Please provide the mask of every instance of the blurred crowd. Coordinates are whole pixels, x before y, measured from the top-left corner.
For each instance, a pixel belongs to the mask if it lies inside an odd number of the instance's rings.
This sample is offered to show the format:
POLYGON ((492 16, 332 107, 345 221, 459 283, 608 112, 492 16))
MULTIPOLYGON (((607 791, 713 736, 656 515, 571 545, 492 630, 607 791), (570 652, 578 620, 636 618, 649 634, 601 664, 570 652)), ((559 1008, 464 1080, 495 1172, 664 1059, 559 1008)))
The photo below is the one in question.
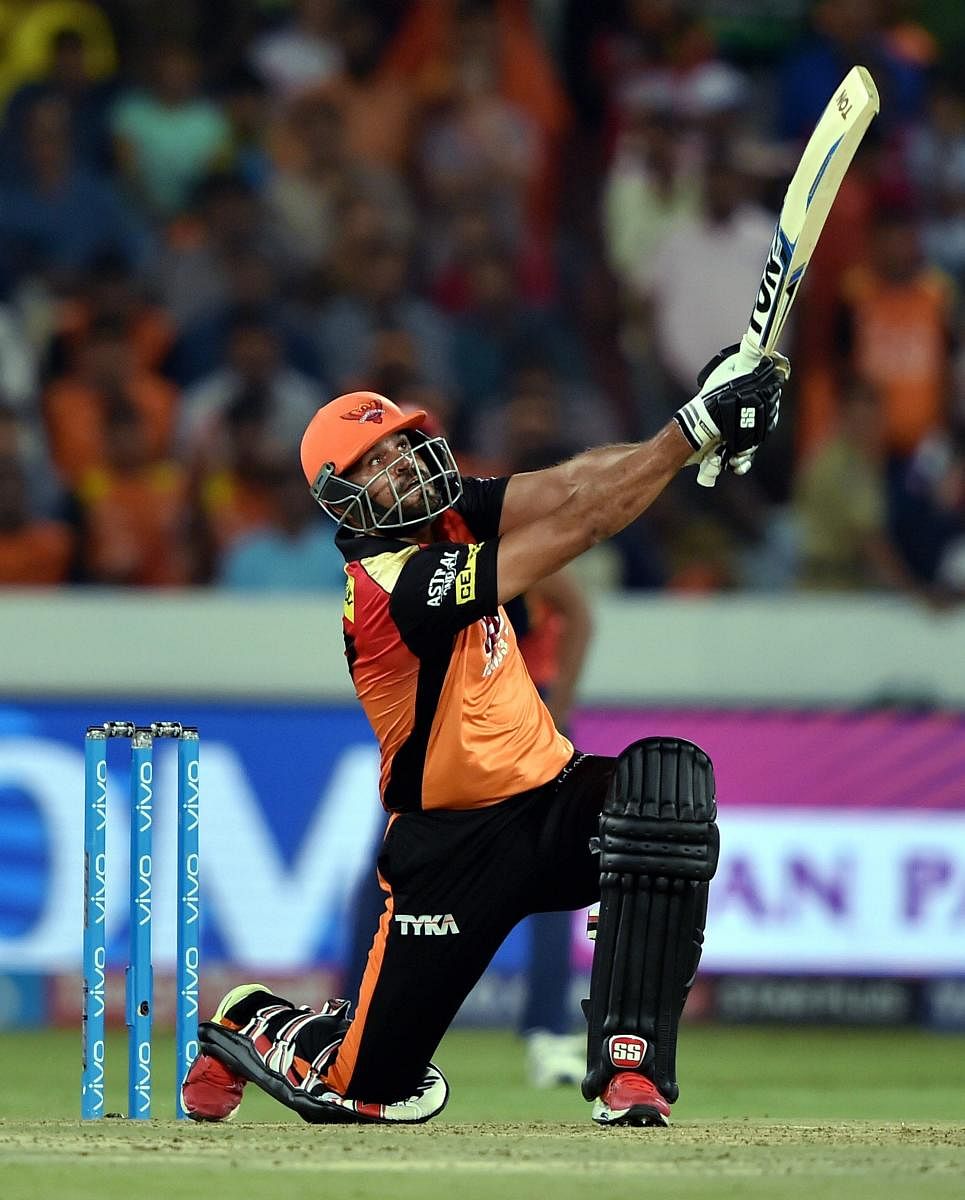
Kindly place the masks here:
POLYGON ((685 473, 641 520, 581 566, 596 588, 897 590, 939 607, 965 597, 965 355, 960 294, 965 277, 965 5, 887 0, 793 0, 750 6, 737 0, 293 0, 219 4, 0 0, 0 584, 199 585, 268 590, 340 587, 342 561, 302 479, 296 446, 314 408, 346 389, 367 388, 429 411, 470 473, 539 468, 596 443, 651 435, 694 390, 697 370, 745 327, 783 190, 818 114, 851 64, 863 62, 877 80, 883 106, 837 198, 786 336, 794 370, 779 430, 750 475, 705 492, 685 473))

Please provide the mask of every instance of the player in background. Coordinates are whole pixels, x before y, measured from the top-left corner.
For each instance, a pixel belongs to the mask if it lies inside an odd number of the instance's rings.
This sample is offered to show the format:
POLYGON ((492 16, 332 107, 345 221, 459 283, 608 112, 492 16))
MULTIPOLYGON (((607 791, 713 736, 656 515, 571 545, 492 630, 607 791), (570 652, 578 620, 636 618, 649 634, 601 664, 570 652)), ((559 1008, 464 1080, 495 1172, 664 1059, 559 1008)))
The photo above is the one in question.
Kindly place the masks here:
MULTIPOLYGON (((526 1043, 526 1068, 529 1081, 537 1088, 580 1083, 585 1062, 585 1043, 572 1035, 568 1005, 571 976, 571 913, 551 911, 530 916, 526 922, 530 945, 526 981, 526 1000, 520 1019, 520 1031, 526 1043)), ((559 731, 567 734, 576 689, 592 634, 592 617, 579 580, 573 572, 564 568, 531 587, 522 599, 529 624, 518 643, 526 666, 559 731)))
MULTIPOLYGON (((598 1124, 666 1124, 678 1091, 675 1062, 678 1021, 699 963, 710 883, 719 851, 712 765, 700 748, 671 736, 638 740, 614 758, 583 754, 556 728, 522 661, 504 605, 637 518, 682 468, 717 453, 722 463, 743 463, 775 425, 787 363, 765 358, 748 371, 734 348, 718 355, 697 380, 702 390, 645 443, 597 447, 549 469, 488 480, 461 477, 445 439, 420 433, 425 413, 406 416, 388 398, 365 392, 339 397, 315 413, 302 441, 302 465, 316 500, 338 524, 337 541, 347 559, 343 625, 349 672, 381 748, 381 803, 391 815, 378 862, 386 906, 369 957, 354 1020, 343 1000, 301 1009, 252 982, 231 990, 199 1032, 201 1051, 182 1084, 185 1111, 199 1119, 223 1119, 236 1109, 249 1080, 310 1121, 427 1121, 443 1109, 449 1085, 431 1059, 452 1019, 512 927, 534 911, 570 911, 601 901, 587 1016, 587 1068, 581 1089, 598 1124)), ((646 666, 644 629, 639 645, 626 648, 646 666)), ((707 629, 707 656, 720 650, 707 629)))
MULTIPOLYGON (((585 1039, 573 1035, 569 1010, 571 970, 572 913, 553 911, 531 915, 524 923, 529 942, 526 969, 526 995, 518 1029, 526 1044, 526 1077, 536 1088, 580 1083, 585 1069, 585 1039)), ((512 607, 509 614, 516 630, 524 663, 558 730, 567 735, 576 691, 592 635, 592 615, 577 573, 566 567, 536 583, 512 605, 525 611, 518 620, 512 607)), ((527 469, 543 468, 550 463, 527 461, 527 469)))

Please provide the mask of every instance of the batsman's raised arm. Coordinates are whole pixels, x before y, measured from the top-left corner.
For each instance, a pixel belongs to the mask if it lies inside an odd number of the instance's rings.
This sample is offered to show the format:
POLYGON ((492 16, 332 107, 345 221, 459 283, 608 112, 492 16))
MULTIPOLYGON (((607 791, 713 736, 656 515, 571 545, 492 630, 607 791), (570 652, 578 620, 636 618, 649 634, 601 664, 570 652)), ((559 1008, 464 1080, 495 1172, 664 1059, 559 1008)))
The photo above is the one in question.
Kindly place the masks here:
POLYGON ((746 373, 721 375, 718 368, 733 358, 736 347, 717 356, 700 378, 705 387, 654 437, 642 443, 598 447, 543 471, 513 476, 507 485, 500 521, 498 589, 500 603, 513 598, 599 542, 608 539, 641 515, 683 466, 696 463, 723 446, 726 456, 737 456, 758 446, 776 422, 785 367, 766 358, 746 373))
POLYGON ((553 468, 510 478, 504 501, 497 571, 499 603, 504 603, 567 564, 594 545, 609 538, 629 524, 647 508, 693 454, 693 447, 673 420, 653 438, 643 443, 598 447, 553 468))

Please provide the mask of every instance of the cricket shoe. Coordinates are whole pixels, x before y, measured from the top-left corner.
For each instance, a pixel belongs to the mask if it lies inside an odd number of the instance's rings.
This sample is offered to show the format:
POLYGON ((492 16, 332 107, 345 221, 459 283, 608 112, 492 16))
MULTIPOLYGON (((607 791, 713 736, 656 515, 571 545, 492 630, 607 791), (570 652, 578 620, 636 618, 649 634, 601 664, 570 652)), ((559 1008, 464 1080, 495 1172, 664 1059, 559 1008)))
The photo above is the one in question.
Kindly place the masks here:
POLYGON ((586 1037, 553 1034, 545 1030, 535 1030, 526 1035, 526 1067, 528 1080, 533 1087, 546 1088, 579 1084, 585 1072, 586 1054, 586 1037))
MULTIPOLYGON (((191 1063, 181 1088, 181 1103, 186 1115, 194 1120, 217 1122, 231 1119, 240 1105, 247 1080, 231 1070, 209 1054, 201 1053, 191 1063)), ((242 1022, 232 1018, 241 1014, 232 1011, 240 1002, 257 992, 267 992, 268 988, 258 983, 241 985, 230 990, 221 1000, 211 1020, 229 1029, 239 1029, 242 1022)))
POLYGON ((350 1025, 348 1001, 336 999, 326 1001, 318 1011, 305 1006, 298 1008, 265 992, 254 992, 226 1013, 227 1020, 200 1023, 198 1037, 203 1052, 214 1058, 235 1075, 248 1080, 310 1123, 389 1123, 420 1124, 433 1118, 447 1105, 449 1086, 439 1069, 430 1062, 411 1095, 394 1100, 374 1102, 343 1096, 329 1087, 326 1078, 350 1025), (245 1020, 236 1030, 230 1027, 239 1021, 232 1018, 245 1020))
POLYGON ((595 1122, 603 1126, 669 1126, 670 1105, 651 1080, 637 1071, 624 1071, 615 1075, 607 1084, 602 1093, 594 1102, 591 1116, 595 1122))

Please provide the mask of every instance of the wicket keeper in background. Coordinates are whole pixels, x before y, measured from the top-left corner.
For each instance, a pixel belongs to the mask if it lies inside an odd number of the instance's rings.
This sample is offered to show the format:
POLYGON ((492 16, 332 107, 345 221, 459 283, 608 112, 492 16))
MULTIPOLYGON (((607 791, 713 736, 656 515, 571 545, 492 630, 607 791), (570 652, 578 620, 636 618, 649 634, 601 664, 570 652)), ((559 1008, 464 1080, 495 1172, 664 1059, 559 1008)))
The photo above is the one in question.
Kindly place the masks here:
MULTIPOLYGON (((381 799, 390 817, 378 862, 385 907, 369 955, 353 1020, 345 1000, 300 1009, 255 983, 234 988, 200 1029, 201 1051, 183 1082, 184 1108, 197 1119, 224 1120, 240 1103, 245 1082, 253 1082, 310 1121, 424 1122, 443 1110, 449 1086, 431 1058, 461 1004, 510 930, 528 914, 601 904, 587 1012, 587 1068, 581 1088, 599 1125, 664 1125, 678 1095, 675 1062, 678 1021, 697 968, 718 844, 712 763, 698 747, 670 736, 642 739, 614 758, 582 754, 557 729, 526 670, 503 605, 637 518, 682 468, 713 456, 741 474, 776 421, 787 361, 775 355, 747 370, 734 347, 720 353, 699 376, 700 391, 654 437, 642 443, 597 447, 549 469, 486 480, 461 477, 445 439, 421 433, 425 413, 404 414, 388 398, 362 391, 339 397, 316 412, 302 440, 301 461, 314 497, 336 524, 347 567, 343 622, 347 665, 381 750, 381 799)), ((628 649, 645 663, 645 635, 628 649)))

